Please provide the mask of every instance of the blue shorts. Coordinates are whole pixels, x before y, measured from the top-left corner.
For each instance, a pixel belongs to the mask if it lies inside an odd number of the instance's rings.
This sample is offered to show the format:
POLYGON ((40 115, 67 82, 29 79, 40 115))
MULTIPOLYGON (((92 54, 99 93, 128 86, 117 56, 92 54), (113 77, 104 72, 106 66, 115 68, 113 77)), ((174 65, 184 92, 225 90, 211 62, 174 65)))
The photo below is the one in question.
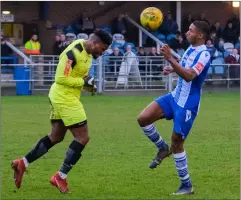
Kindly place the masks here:
POLYGON ((168 120, 172 120, 173 118, 174 126, 173 131, 178 134, 182 135, 185 140, 191 129, 195 119, 197 112, 183 108, 178 105, 177 104, 172 96, 173 95, 169 93, 156 99, 155 102, 157 102, 159 104, 163 111, 166 119, 168 120))

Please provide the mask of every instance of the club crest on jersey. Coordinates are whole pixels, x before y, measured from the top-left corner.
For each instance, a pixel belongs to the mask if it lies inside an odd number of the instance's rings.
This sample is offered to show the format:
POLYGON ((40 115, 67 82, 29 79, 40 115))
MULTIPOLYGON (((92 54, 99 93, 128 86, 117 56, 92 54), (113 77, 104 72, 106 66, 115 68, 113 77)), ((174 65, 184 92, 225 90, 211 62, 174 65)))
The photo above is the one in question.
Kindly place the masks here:
POLYGON ((202 69, 203 71, 204 65, 203 64, 199 62, 200 63, 196 63, 198 64, 194 67, 198 70, 199 73, 201 73, 202 69))

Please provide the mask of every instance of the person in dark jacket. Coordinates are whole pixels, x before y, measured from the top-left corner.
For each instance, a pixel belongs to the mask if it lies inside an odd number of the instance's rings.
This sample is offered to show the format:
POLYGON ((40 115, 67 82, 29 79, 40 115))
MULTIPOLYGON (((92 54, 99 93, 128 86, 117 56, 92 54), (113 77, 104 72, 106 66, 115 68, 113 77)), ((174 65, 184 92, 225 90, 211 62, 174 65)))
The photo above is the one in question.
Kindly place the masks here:
POLYGON ((223 32, 223 37, 225 41, 225 42, 229 42, 235 44, 236 40, 237 42, 238 35, 236 30, 233 26, 232 22, 230 21, 229 21, 226 26, 223 32))

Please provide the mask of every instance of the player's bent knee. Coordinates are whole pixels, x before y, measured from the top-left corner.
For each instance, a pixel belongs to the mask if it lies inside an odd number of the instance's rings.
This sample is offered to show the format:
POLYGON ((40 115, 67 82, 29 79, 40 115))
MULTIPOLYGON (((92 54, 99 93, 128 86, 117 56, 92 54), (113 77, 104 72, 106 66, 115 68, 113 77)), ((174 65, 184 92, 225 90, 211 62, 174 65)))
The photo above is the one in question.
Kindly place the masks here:
POLYGON ((90 140, 90 138, 91 137, 87 136, 82 137, 84 136, 78 136, 74 138, 76 139, 75 140, 84 145, 87 145, 90 140))
POLYGON ((141 114, 139 116, 138 114, 137 120, 138 124, 142 127, 149 125, 147 121, 147 117, 145 115, 141 114))
POLYGON ((57 137, 59 136, 53 136, 51 133, 49 136, 50 141, 51 139, 52 144, 57 144, 63 141, 64 139, 64 137, 62 136, 57 137))
POLYGON ((183 145, 184 141, 182 135, 174 133, 172 135, 172 142, 171 146, 173 153, 178 153, 183 152, 183 145))

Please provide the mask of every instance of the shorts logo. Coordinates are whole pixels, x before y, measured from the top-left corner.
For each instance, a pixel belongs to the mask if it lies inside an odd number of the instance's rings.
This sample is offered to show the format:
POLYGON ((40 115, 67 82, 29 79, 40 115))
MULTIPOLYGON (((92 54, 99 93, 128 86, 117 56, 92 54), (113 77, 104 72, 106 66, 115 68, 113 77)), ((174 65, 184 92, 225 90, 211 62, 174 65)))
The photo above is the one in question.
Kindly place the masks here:
POLYGON ((185 122, 186 122, 191 119, 191 111, 190 110, 186 110, 186 117, 185 122))
POLYGON ((199 71, 197 72, 201 73, 204 67, 204 65, 203 64, 199 62, 200 63, 196 63, 198 64, 194 67, 199 71))
POLYGON ((72 60, 67 60, 65 67, 64 74, 66 76, 69 74, 70 68, 73 62, 72 60))

